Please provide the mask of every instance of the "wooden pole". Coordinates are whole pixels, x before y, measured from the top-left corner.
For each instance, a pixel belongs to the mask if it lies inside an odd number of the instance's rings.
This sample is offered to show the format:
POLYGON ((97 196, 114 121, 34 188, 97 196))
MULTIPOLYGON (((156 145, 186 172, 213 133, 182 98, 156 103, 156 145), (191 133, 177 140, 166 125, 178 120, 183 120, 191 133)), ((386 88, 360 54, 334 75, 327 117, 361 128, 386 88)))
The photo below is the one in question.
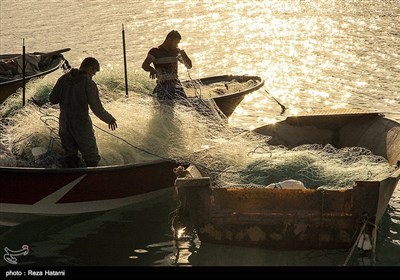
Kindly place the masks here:
POLYGON ((25 48, 24 37, 23 39, 22 57, 22 105, 25 106, 25 96, 26 90, 25 92, 26 76, 26 63, 25 52, 25 48))
POLYGON ((125 85, 126 98, 127 96, 128 98, 128 85, 127 68, 126 53, 125 36, 124 26, 122 23, 122 34, 123 48, 124 66, 125 85))

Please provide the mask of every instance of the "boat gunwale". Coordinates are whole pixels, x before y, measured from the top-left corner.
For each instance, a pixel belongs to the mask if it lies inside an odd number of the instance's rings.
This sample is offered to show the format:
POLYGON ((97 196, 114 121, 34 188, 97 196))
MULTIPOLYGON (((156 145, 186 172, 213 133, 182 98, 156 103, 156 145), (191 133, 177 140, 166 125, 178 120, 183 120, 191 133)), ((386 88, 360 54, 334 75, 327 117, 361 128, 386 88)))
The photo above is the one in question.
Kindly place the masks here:
MULTIPOLYGON (((222 95, 220 96, 215 96, 207 97, 207 99, 222 99, 229 98, 233 96, 239 96, 244 95, 257 90, 261 88, 264 84, 265 82, 263 78, 259 76, 253 75, 240 75, 226 74, 228 75, 224 75, 212 76, 198 79, 194 79, 194 81, 201 81, 203 85, 205 85, 212 84, 214 79, 216 81, 214 82, 230 81, 233 79, 237 78, 244 79, 244 77, 246 81, 251 80, 257 80, 258 82, 257 84, 252 87, 246 89, 231 93, 222 95)), ((183 84, 191 82, 189 81, 191 80, 186 80, 182 82, 183 84)), ((188 97, 191 98, 197 98, 195 97, 188 97)))
MULTIPOLYGON (((53 58, 50 66, 53 65, 54 61, 58 60, 58 63, 52 67, 38 73, 36 73, 32 75, 27 76, 26 79, 28 80, 46 75, 55 71, 61 67, 66 60, 63 55, 59 54, 61 55, 53 56, 53 58)), ((11 84, 22 82, 23 78, 21 77, 19 78, 10 78, 10 80, 0 82, 0 86, 7 86, 11 84)), ((2 59, 2 56, 13 56, 10 54, 6 55, 0 55, 0 59, 2 59)), ((43 54, 41 53, 31 53, 34 54, 43 54)), ((15 56, 21 55, 19 54, 15 54, 15 56)))
MULTIPOLYGON (((144 168, 154 166, 156 165, 169 163, 173 164, 173 161, 161 160, 154 160, 154 161, 134 163, 127 164, 121 165, 105 166, 91 167, 67 168, 51 168, 29 167, 12 167, 0 166, 0 174, 8 172, 15 173, 22 173, 20 172, 29 173, 59 173, 72 174, 95 173, 116 172, 125 170, 129 169, 140 168, 144 168)), ((178 165, 178 163, 175 164, 178 165)))

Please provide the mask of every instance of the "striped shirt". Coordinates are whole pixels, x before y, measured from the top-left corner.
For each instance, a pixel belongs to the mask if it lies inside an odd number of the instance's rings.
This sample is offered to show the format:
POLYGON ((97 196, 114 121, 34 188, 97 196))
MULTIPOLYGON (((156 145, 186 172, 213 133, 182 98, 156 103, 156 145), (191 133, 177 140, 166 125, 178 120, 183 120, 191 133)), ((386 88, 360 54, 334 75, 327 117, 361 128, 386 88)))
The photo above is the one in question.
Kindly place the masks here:
POLYGON ((157 72, 157 82, 164 82, 174 80, 178 80, 178 61, 179 49, 172 50, 170 51, 160 46, 152 49, 148 52, 147 58, 153 63, 155 68, 157 72))

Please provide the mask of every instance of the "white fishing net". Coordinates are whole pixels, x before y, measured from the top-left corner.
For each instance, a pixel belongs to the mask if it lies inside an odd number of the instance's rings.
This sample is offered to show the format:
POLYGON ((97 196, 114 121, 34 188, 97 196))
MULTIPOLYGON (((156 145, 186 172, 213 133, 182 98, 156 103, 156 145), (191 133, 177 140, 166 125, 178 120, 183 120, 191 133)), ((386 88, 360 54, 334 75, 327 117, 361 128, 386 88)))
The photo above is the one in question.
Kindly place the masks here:
POLYGON ((387 162, 385 158, 374 155, 369 150, 359 147, 349 147, 337 149, 329 144, 325 146, 317 145, 303 145, 290 150, 283 147, 267 148, 256 154, 251 155, 252 160, 238 170, 231 167, 227 168, 225 173, 219 174, 219 181, 224 182, 216 184, 222 186, 227 185, 232 186, 236 185, 228 182, 241 182, 235 186, 242 186, 267 185, 288 180, 297 180, 302 182, 306 188, 324 188, 328 189, 345 188, 351 188, 356 180, 380 180, 386 178, 394 171, 394 167, 390 166, 387 162))
POLYGON ((186 83, 184 83, 185 89, 187 96, 192 97, 196 96, 204 98, 207 98, 221 96, 231 94, 245 90, 256 86, 258 82, 256 80, 250 79, 246 81, 241 82, 233 78, 232 80, 225 82, 215 82, 208 84, 201 83, 201 80, 191 80, 186 83))
MULTIPOLYGON (((129 97, 125 98, 123 74, 109 70, 95 76, 95 80, 99 85, 101 99, 105 108, 117 119, 118 129, 112 132, 108 129, 107 125, 91 114, 98 146, 101 157, 100 166, 122 165, 130 163, 148 162, 158 159, 165 159, 183 163, 195 163, 212 176, 214 185, 220 187, 231 186, 244 187, 265 186, 271 183, 292 179, 302 181, 307 188, 351 188, 355 180, 373 180, 385 178, 393 172, 394 168, 382 157, 373 155, 368 150, 356 147, 337 149, 329 145, 324 147, 316 145, 301 146, 290 150, 283 147, 275 147, 267 144, 269 137, 231 127, 213 102, 202 99, 194 99, 192 103, 185 100, 177 101, 174 106, 160 104, 153 98, 151 93, 155 84, 144 75, 133 71, 129 78, 129 97)), ((46 104, 41 107, 31 104, 21 108, 9 109, 15 100, 10 99, 0 109, 9 113, 8 117, 2 119, 0 130, 0 166, 23 166, 57 168, 64 166, 63 151, 58 134, 58 106, 46 104)), ((44 79, 37 83, 31 83, 28 91, 31 96, 48 96, 55 79, 44 79)), ((207 88, 201 88, 202 94, 215 91, 212 85, 207 88)), ((227 87, 239 86, 235 80, 227 87)), ((225 83, 218 86, 226 89, 225 83)), ((200 85, 191 84, 193 89, 200 85)), ((36 98, 45 101, 46 97, 36 98)))

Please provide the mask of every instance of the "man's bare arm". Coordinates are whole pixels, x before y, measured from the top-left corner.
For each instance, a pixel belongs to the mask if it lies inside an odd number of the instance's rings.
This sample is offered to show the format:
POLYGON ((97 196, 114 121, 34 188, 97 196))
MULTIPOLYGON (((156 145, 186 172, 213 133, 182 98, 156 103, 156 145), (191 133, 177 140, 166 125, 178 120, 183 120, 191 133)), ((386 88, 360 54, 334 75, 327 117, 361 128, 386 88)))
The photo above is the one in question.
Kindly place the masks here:
POLYGON ((151 66, 152 60, 148 57, 147 57, 142 64, 142 69, 150 73, 149 77, 153 79, 155 79, 157 76, 157 72, 154 67, 151 66))
POLYGON ((192 68, 192 62, 190 58, 188 56, 184 50, 180 50, 180 53, 182 57, 184 63, 187 68, 190 69, 192 68))

